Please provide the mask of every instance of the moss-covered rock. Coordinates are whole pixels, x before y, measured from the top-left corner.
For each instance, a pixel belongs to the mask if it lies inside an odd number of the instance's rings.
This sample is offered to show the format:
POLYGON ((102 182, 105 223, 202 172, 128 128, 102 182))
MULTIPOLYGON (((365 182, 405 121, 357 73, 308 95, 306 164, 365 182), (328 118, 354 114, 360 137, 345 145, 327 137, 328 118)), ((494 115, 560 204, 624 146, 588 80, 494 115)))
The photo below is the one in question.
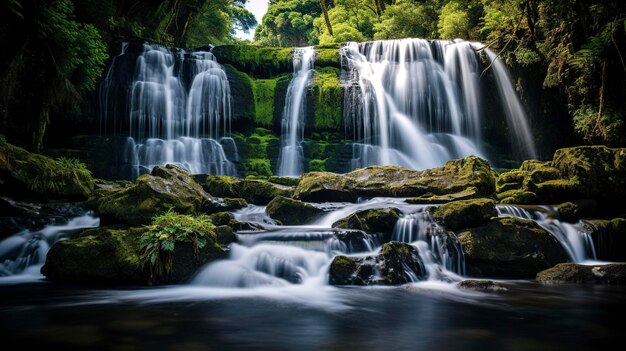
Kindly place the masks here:
POLYGON ((329 271, 329 281, 331 285, 397 285, 412 282, 415 278, 423 280, 426 276, 426 271, 415 247, 407 244, 396 242, 390 242, 383 245, 378 255, 363 257, 336 256, 331 263, 329 271), (406 273, 407 270, 412 273, 406 273))
POLYGON ((436 195, 431 193, 427 193, 415 198, 409 198, 405 201, 410 204, 437 204, 446 203, 459 200, 464 200, 471 199, 476 197, 476 191, 471 188, 465 190, 460 192, 442 195, 436 195))
POLYGON ((139 177, 133 186, 115 191, 110 191, 97 198, 92 199, 91 203, 95 203, 99 214, 103 223, 123 223, 133 226, 145 224, 149 224, 155 216, 173 209, 177 213, 191 214, 200 212, 203 203, 211 197, 199 186, 187 172, 173 165, 168 165, 164 167, 159 166, 155 167, 150 175, 146 174, 139 177))
POLYGON ((469 275, 483 277, 520 278, 533 278, 538 272, 568 260, 567 254, 555 238, 533 221, 509 217, 502 217, 493 219, 484 225, 461 232, 457 235, 465 253, 466 267, 469 275))
POLYGON ((53 245, 47 255, 46 262, 40 271, 49 279, 56 282, 82 284, 144 285, 149 281, 149 272, 143 268, 141 258, 141 250, 138 237, 147 229, 116 230, 111 228, 102 227, 85 231, 77 238, 60 241, 53 245))
POLYGON ((342 126, 343 102, 343 90, 340 84, 339 73, 339 69, 330 67, 316 69, 311 83, 310 90, 312 98, 314 116, 312 124, 316 131, 325 130, 341 130, 342 126))
POLYGON ((434 219, 439 223, 451 230, 474 227, 487 222, 493 217, 497 217, 497 212, 495 208, 495 200, 482 198, 480 199, 462 200, 451 202, 435 207, 431 207, 430 211, 434 219))
POLYGON ((615 218, 611 220, 583 220, 582 223, 584 228, 590 235, 594 244, 597 259, 616 262, 626 262, 626 219, 622 218, 615 218))
POLYGON ((381 233, 385 235, 386 239, 389 239, 396 223, 400 217, 400 211, 394 208, 385 208, 364 210, 356 212, 334 223, 333 223, 332 227, 337 228, 356 229, 369 233, 381 233))
POLYGON ((324 210, 317 208, 310 204, 282 196, 278 196, 269 202, 265 210, 266 212, 272 219, 280 221, 284 225, 298 225, 307 223, 324 213, 324 210))
POLYGON ((595 215, 597 211, 596 210, 598 206, 597 201, 593 200, 573 200, 561 204, 557 206, 557 210, 559 215, 559 219, 570 222, 575 222, 582 218, 589 218, 595 215))
POLYGON ((226 64, 224 67, 225 72, 229 81, 230 91, 236 102, 231 104, 232 122, 230 125, 233 130, 240 131, 245 131, 252 127, 256 122, 256 105, 255 86, 253 80, 245 73, 238 70, 233 66, 226 64))
POLYGON ((571 263, 561 263, 549 269, 539 272, 536 277, 537 281, 550 284, 617 284, 621 285, 626 284, 626 264, 622 263, 602 265, 582 265, 571 263))
POLYGON ((495 176, 487 161, 473 156, 469 156, 464 159, 449 161, 442 167, 421 171, 417 171, 397 166, 372 166, 341 175, 328 172, 313 172, 305 174, 295 190, 294 196, 302 200, 319 202, 328 201, 355 201, 360 197, 388 196, 393 197, 406 197, 419 196, 429 193, 440 195, 473 191, 475 197, 487 197, 493 194, 495 186, 495 176))
POLYGON ((300 178, 288 177, 276 176, 272 176, 267 179, 268 182, 285 186, 296 186, 300 182, 300 178))
MULTIPOLYGON (((253 79, 254 95, 254 101, 256 112, 255 125, 267 128, 272 128, 273 124, 276 106, 275 104, 276 98, 275 94, 277 93, 276 89, 279 85, 289 81, 291 78, 291 74, 283 74, 285 75, 280 75, 273 78, 263 79, 253 79)), ((279 107, 282 113, 282 106, 279 107)))
POLYGON ((314 48, 316 52, 315 61, 315 67, 332 67, 337 69, 341 69, 341 65, 339 51, 339 46, 319 46, 314 48))
POLYGON ((5 137, 0 134, 0 190, 3 195, 8 195, 17 198, 32 196, 43 198, 87 198, 94 189, 94 181, 85 165, 73 159, 61 158, 56 160, 42 155, 31 153, 19 147, 7 143, 5 137))
POLYGON ((214 196, 245 199, 249 203, 260 205, 266 205, 276 196, 283 196, 290 197, 293 191, 291 188, 274 184, 266 181, 250 179, 242 179, 226 176, 208 175, 203 186, 206 191, 214 196))
POLYGON ((626 196, 626 168, 624 160, 626 156, 626 149, 620 148, 613 149, 603 146, 582 146, 570 148, 560 149, 555 152, 552 162, 543 162, 533 160, 525 161, 519 169, 503 173, 498 177, 496 190, 498 200, 502 203, 515 204, 536 204, 557 203, 571 200, 584 199, 591 199, 598 200, 601 204, 613 198, 626 196))
POLYGON ((268 47, 252 45, 224 45, 215 47, 212 51, 220 63, 225 64, 229 64, 241 71, 245 72, 254 77, 263 78, 269 78, 282 73, 289 73, 293 71, 292 56, 293 48, 286 48, 268 47))

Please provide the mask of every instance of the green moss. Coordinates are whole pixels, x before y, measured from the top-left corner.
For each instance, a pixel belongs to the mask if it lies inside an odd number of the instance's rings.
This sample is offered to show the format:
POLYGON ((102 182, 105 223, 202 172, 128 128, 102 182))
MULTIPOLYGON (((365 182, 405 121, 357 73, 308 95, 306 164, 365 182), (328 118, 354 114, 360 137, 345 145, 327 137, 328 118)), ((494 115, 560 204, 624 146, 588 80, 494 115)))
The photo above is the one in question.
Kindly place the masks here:
POLYGON ((332 224, 334 228, 356 229, 364 231, 368 233, 382 233, 389 237, 391 236, 394 227, 400 216, 399 210, 392 208, 382 208, 380 209, 373 209, 358 211, 332 224))
MULTIPOLYGON (((56 160, 42 155, 31 153, 23 149, 10 144, 8 144, 3 136, 0 140, 0 170, 5 172, 18 182, 27 187, 29 191, 44 197, 88 197, 94 189, 94 182, 89 171, 85 165, 77 160, 63 157, 56 160)), ((17 191, 16 189, 7 189, 17 191)))
POLYGON ((297 186, 300 181, 300 178, 288 177, 274 176, 268 177, 268 181, 272 183, 287 186, 297 186))
POLYGON ((513 189, 497 194, 497 198, 499 201, 499 203, 506 204, 533 204, 537 202, 537 195, 533 192, 526 191, 519 189, 513 189))
POLYGON ((264 176, 270 176, 274 173, 272 173, 269 159, 249 159, 245 162, 246 172, 247 175, 264 176))
POLYGON ((208 216, 210 221, 216 226, 229 225, 234 218, 229 212, 226 211, 222 212, 214 213, 208 216))
POLYGON ((265 212, 272 218, 279 221, 285 225, 298 225, 306 223, 325 212, 323 210, 315 207, 310 204, 282 196, 278 196, 268 203, 265 212))
POLYGON ((309 161, 309 163, 308 167, 309 171, 322 171, 322 172, 326 170, 326 159, 322 160, 318 159, 313 159, 309 161))
POLYGON ((208 175, 203 186, 203 187, 210 195, 218 197, 224 197, 237 198, 238 196, 237 186, 239 183, 239 179, 227 176, 208 175))
POLYGON ((234 98, 236 103, 231 104, 232 110, 232 116, 235 122, 232 126, 234 130, 246 130, 255 123, 256 109, 254 90, 255 90, 254 82, 249 75, 236 69, 236 68, 227 64, 224 67, 229 81, 231 94, 234 98))
POLYGON ((267 47, 252 45, 224 45, 215 47, 212 52, 217 58, 219 62, 224 63, 231 64, 239 70, 249 73, 252 77, 267 78, 283 73, 290 73, 292 70, 292 48, 285 48, 267 47))
POLYGON ((286 74, 270 79, 254 79, 254 100, 256 108, 256 114, 255 121, 256 125, 271 128, 273 124, 275 104, 275 92, 278 82, 280 82, 291 79, 291 74, 286 74))
POLYGON ((313 97, 314 115, 314 126, 316 130, 340 130, 342 126, 343 90, 340 85, 339 70, 332 67, 316 68, 314 77, 311 84, 311 93, 313 97))
POLYGON ((216 245, 216 235, 214 231, 215 225, 210 221, 209 217, 204 215, 196 217, 178 214, 172 211, 169 211, 154 218, 152 225, 148 227, 148 231, 141 235, 140 240, 142 253, 141 258, 142 266, 150 271, 152 281, 166 281, 172 270, 173 260, 173 254, 177 244, 187 242, 192 244, 193 253, 195 258, 198 258, 200 250, 209 245, 216 245))
POLYGON ((430 210, 434 219, 449 229, 454 230, 476 226, 486 222, 493 217, 497 217, 497 212, 495 208, 495 202, 490 199, 483 199, 460 200, 451 202, 437 207, 431 207, 430 210))
POLYGON ((289 188, 276 185, 266 181, 249 179, 241 179, 225 176, 221 176, 209 175, 204 186, 206 191, 214 196, 221 197, 240 198, 244 199, 249 203, 261 205, 265 205, 271 201, 274 197, 279 195, 291 197, 293 190, 289 188))
POLYGON ((339 46, 319 46, 315 48, 316 53, 315 62, 315 67, 328 67, 341 68, 340 58, 339 51, 339 46))

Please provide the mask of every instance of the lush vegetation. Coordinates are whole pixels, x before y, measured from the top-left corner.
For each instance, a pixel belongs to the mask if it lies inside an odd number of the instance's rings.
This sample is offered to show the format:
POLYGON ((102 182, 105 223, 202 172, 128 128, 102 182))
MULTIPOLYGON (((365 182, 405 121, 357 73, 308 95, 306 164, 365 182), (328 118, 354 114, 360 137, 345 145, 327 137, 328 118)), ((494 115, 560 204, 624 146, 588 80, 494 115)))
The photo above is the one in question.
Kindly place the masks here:
POLYGON ((215 227, 207 216, 200 216, 196 217, 188 215, 183 215, 170 211, 154 218, 153 224, 149 226, 149 230, 142 234, 140 238, 140 242, 142 249, 142 260, 145 268, 149 269, 154 279, 158 280, 167 277, 170 273, 172 269, 173 259, 173 253, 176 247, 177 243, 190 243, 195 257, 198 257, 199 251, 209 243, 214 242, 216 237, 214 230, 215 227))

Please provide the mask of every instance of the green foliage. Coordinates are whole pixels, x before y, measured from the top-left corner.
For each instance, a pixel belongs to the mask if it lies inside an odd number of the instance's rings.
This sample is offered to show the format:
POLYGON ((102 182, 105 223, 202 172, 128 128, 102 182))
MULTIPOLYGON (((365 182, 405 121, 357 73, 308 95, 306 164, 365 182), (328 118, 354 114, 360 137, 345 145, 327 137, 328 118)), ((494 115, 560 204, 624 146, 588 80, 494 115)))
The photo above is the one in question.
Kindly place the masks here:
POLYGON ((313 159, 309 161, 309 166, 308 170, 311 172, 316 171, 326 171, 326 159, 313 159))
POLYGON ((274 78, 266 79, 253 79, 254 99, 256 110, 255 124, 261 126, 271 128, 273 123, 275 95, 275 90, 278 82, 282 81, 291 80, 291 74, 284 74, 286 75, 281 75, 274 78))
POLYGON ((269 159, 248 159, 245 163, 246 170, 248 175, 259 176, 269 176, 273 175, 270 165, 269 159))
POLYGON ((142 253, 141 259, 144 269, 147 268, 151 271, 152 280, 163 280, 171 273, 173 260, 173 254, 177 243, 187 242, 192 244, 194 255, 198 257, 199 251, 209 243, 215 242, 216 238, 213 225, 208 217, 204 215, 196 217, 188 215, 177 214, 176 212, 169 211, 154 218, 152 225, 147 227, 149 230, 140 236, 140 242, 142 253))
POLYGON ((271 1, 269 5, 267 13, 263 17, 262 22, 257 28, 255 32, 255 43, 259 45, 288 47, 312 45, 318 41, 313 32, 313 19, 321 14, 321 8, 318 0, 283 0, 281 1, 271 1))
POLYGON ((333 35, 330 35, 324 19, 321 15, 313 21, 315 28, 315 32, 319 40, 319 45, 330 45, 342 43, 350 41, 365 41, 373 37, 373 28, 376 15, 369 9, 363 5, 368 0, 337 0, 334 8, 330 9, 328 12, 329 19, 332 25, 333 35))
POLYGON ((266 47, 254 45, 224 45, 213 48, 213 52, 221 64, 230 64, 239 70, 248 73, 251 77, 269 78, 282 73, 290 73, 292 70, 292 48, 286 48, 266 47))
POLYGON ((375 24, 374 28, 375 32, 374 39, 391 39, 412 37, 423 38, 437 38, 437 26, 439 1, 433 1, 417 2, 410 0, 398 0, 394 4, 387 7, 382 17, 380 22, 375 24))
POLYGON ((476 1, 458 0, 454 0, 445 4, 441 9, 439 17, 438 28, 441 39, 451 39, 460 38, 468 40, 479 38, 476 28, 478 24, 479 17, 482 12, 482 5, 476 1))

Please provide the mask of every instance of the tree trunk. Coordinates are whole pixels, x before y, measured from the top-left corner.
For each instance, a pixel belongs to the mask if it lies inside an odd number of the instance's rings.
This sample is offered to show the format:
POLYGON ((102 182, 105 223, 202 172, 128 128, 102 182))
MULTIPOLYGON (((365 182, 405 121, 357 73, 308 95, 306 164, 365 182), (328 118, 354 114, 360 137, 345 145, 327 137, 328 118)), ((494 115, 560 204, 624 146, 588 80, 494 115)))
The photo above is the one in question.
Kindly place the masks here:
POLYGON ((330 35, 333 36, 332 26, 328 15, 328 10, 326 5, 325 0, 320 0, 320 3, 323 13, 326 24, 328 30, 330 35))
POLYGON ((606 142, 607 136, 607 132, 602 123, 602 117, 604 113, 604 102, 605 98, 604 96, 606 80, 606 69, 607 63, 604 59, 602 63, 601 84, 599 94, 599 107, 594 128, 594 133, 601 138, 602 142, 606 142))
POLYGON ((49 122, 50 106, 44 103, 40 110, 39 115, 34 126, 34 128, 31 143, 31 147, 33 151, 38 153, 42 150, 43 146, 43 141, 47 126, 49 122))

